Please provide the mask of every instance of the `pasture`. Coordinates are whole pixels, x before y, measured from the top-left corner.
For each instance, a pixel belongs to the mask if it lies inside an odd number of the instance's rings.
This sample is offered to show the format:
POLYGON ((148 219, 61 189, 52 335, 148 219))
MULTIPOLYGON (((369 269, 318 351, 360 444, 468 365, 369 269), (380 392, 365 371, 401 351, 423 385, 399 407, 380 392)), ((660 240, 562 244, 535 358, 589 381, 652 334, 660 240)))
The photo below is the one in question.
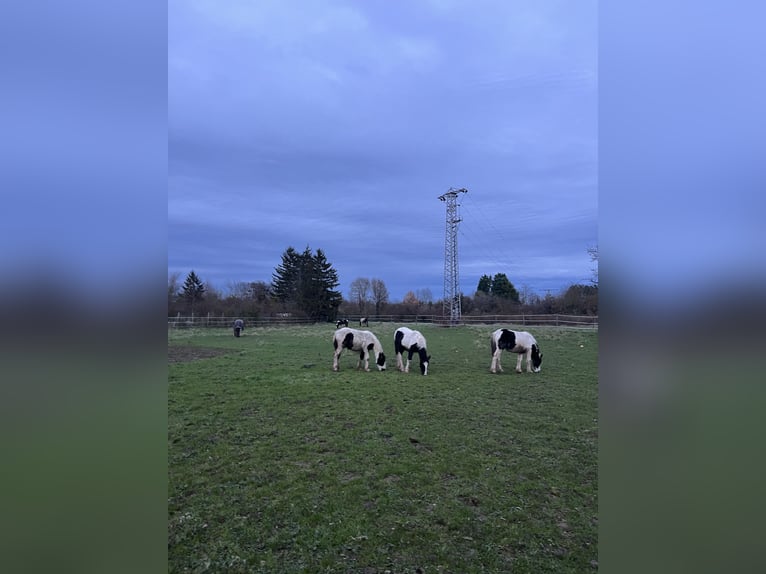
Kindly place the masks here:
POLYGON ((169 331, 168 446, 168 572, 285 572, 360 573, 585 572, 597 570, 597 444, 597 332, 550 327, 530 327, 544 354, 541 373, 515 373, 516 355, 503 353, 504 373, 490 374, 490 332, 504 325, 445 327, 408 324, 424 333, 432 356, 427 377, 421 375, 416 354, 409 374, 395 370, 393 335, 398 323, 370 323, 385 349, 388 370, 355 371, 358 355, 347 351, 340 358, 340 372, 332 372, 334 325, 247 328, 239 339, 228 329, 169 331))

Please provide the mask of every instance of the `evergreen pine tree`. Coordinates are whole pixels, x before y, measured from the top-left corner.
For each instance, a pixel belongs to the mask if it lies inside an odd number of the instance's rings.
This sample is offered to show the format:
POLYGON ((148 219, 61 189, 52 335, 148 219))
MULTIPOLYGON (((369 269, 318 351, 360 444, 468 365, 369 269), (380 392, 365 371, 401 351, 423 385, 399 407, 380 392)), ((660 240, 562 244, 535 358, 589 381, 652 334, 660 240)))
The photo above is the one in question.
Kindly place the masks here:
POLYGON ((492 286, 492 278, 488 275, 485 274, 480 277, 477 288, 477 292, 483 292, 489 294, 491 290, 492 286))
POLYGON ((289 247, 282 255, 282 262, 275 270, 272 276, 272 296, 277 300, 283 303, 295 302, 297 294, 301 268, 300 261, 300 256, 293 247, 289 247))
POLYGON ((187 275, 184 283, 182 293, 185 300, 190 306, 193 313, 195 303, 204 298, 205 290, 205 286, 193 270, 187 275))
POLYGON ((519 303, 519 296, 518 292, 504 273, 498 273, 493 277, 491 290, 492 294, 498 297, 508 299, 517 303, 519 303))
POLYGON ((324 253, 321 249, 317 249, 316 255, 313 260, 313 269, 316 276, 316 280, 318 288, 314 319, 318 319, 331 320, 335 318, 338 308, 342 301, 342 294, 335 289, 339 284, 339 280, 337 272, 328 261, 324 253))
POLYGON ((272 293, 274 298, 305 314, 313 320, 329 320, 334 319, 342 299, 341 293, 334 289, 339 285, 337 272, 328 261, 323 251, 319 248, 315 256, 307 245, 303 253, 299 253, 291 246, 282 254, 282 261, 273 274, 272 293))

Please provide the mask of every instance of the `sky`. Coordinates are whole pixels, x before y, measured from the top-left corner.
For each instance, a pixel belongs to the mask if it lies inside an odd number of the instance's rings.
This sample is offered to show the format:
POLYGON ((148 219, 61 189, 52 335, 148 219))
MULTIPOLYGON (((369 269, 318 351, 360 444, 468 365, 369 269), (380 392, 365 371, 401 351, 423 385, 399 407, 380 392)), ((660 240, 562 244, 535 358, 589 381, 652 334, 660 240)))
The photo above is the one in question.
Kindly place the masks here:
POLYGON ((459 195, 458 258, 461 291, 472 296, 481 275, 504 273, 518 289, 555 294, 574 283, 590 283, 593 265, 586 249, 598 244, 598 49, 596 1, 545 2, 432 0, 419 2, 389 1, 171 0, 168 5, 168 272, 184 278, 191 269, 220 291, 239 281, 269 281, 287 247, 322 249, 340 277, 339 291, 347 298, 352 280, 361 277, 383 279, 392 301, 400 301, 408 291, 429 290, 437 301, 444 293, 446 204, 437 198, 452 188, 469 190, 459 195))

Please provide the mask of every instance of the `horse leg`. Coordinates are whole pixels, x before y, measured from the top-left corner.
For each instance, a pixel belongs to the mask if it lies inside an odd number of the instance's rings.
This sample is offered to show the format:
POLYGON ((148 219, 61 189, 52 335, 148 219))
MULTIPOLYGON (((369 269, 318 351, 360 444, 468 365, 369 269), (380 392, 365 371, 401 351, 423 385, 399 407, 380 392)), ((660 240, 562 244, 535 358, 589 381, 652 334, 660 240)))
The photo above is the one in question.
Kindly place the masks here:
POLYGON ((518 356, 516 370, 517 373, 521 373, 522 371, 521 365, 523 356, 523 354, 519 353, 518 356))
POLYGON ((409 371, 410 362, 411 360, 413 355, 413 351, 410 349, 408 352, 407 363, 406 361, 405 372, 408 373, 409 371))
POLYGON ((359 356, 359 358, 357 364, 357 370, 360 370, 362 367, 362 363, 364 356, 364 351, 360 351, 359 356))
POLYGON ((491 373, 495 373, 499 370, 501 373, 503 370, 500 363, 500 357, 502 350, 498 347, 493 354, 490 369, 491 373))
POLYGON ((397 352, 396 355, 396 362, 397 370, 400 371, 404 371, 404 369, 401 352, 397 352))
POLYGON ((335 351, 333 359, 333 371, 338 371, 339 369, 339 357, 342 352, 342 347, 340 347, 335 351))
POLYGON ((365 348, 360 354, 360 364, 363 356, 364 364, 364 370, 368 372, 369 372, 369 353, 365 348))

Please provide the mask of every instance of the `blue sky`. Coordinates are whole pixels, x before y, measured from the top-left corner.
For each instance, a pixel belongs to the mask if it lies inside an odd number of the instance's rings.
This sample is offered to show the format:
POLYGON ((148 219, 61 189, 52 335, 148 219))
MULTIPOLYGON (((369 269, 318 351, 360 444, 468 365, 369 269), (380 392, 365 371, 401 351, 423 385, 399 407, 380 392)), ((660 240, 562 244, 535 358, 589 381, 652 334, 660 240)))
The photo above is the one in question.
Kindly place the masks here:
POLYGON ((322 249, 338 272, 344 297, 355 277, 382 278, 395 302, 409 290, 430 289, 436 300, 443 295, 445 204, 437 198, 451 188, 462 188, 458 242, 461 290, 472 295, 481 274, 505 273, 515 285, 543 294, 590 280, 592 264, 586 250, 598 242, 597 2, 426 1, 418 2, 170 0, 168 12, 168 271, 184 275, 192 269, 219 290, 236 281, 268 281, 286 247, 322 249))

